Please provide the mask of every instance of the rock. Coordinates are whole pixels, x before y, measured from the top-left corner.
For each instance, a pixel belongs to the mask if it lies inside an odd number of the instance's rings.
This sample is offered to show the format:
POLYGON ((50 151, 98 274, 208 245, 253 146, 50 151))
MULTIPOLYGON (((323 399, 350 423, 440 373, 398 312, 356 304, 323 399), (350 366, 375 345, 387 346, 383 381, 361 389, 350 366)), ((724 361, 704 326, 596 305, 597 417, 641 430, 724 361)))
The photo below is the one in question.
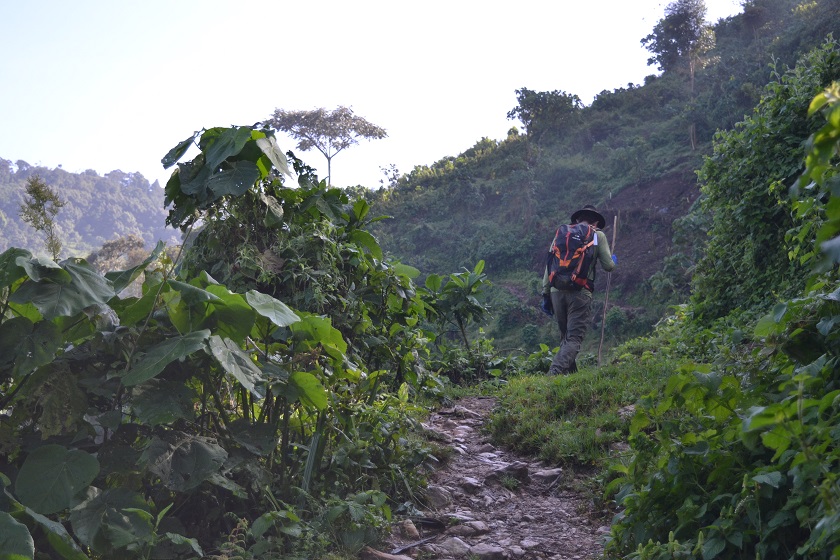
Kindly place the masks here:
POLYGON ((470 546, 457 537, 452 537, 440 544, 440 548, 450 555, 458 557, 465 556, 471 552, 470 546))
POLYGON ((486 523, 482 521, 471 521, 464 524, 474 530, 476 535, 487 534, 490 530, 486 523))
POLYGON ((450 435, 447 433, 428 426, 424 424, 423 427, 424 428, 426 437, 433 440, 438 441, 445 443, 451 443, 452 439, 450 435))
POLYGON ((503 469, 502 468, 502 472, 512 475, 521 480, 527 480, 529 476, 529 467, 527 463, 520 461, 515 461, 503 469))
POLYGON ((469 548, 469 553, 477 557, 481 560, 505 560, 505 554, 503 549, 497 546, 485 543, 481 543, 469 548))
POLYGON ((414 540, 419 540, 420 536, 419 532, 414 524, 411 519, 407 519, 402 522, 401 527, 401 532, 405 537, 410 538, 414 540))
POLYGON ((465 523, 470 522, 475 520, 474 516, 472 516, 471 512, 458 511, 453 513, 448 516, 451 521, 455 523, 465 523))
POLYGON ((631 404, 618 410, 618 414, 620 418, 625 419, 625 420, 630 418, 634 415, 636 410, 635 405, 631 404))
POLYGON ((471 410, 463 406, 454 406, 454 413, 459 416, 471 418, 476 419, 482 419, 482 415, 471 410))
POLYGON ((541 543, 538 541, 528 538, 527 538, 520 542, 520 546, 525 549, 528 550, 538 547, 541 543))
POLYGON ((447 529, 446 533, 450 535, 470 537, 485 534, 490 531, 489 527, 483 521, 472 521, 463 524, 455 525, 447 529))
POLYGON ((394 555, 375 550, 368 546, 366 546, 361 552, 361 557, 366 560, 413 560, 412 557, 403 555, 394 555))
MULTIPOLYGON (((383 550, 420 559, 470 560, 502 558, 509 560, 567 560, 601 558, 603 537, 609 530, 605 522, 595 522, 586 512, 592 508, 591 499, 576 490, 576 474, 568 469, 558 469, 555 463, 525 459, 502 447, 496 447, 487 439, 483 421, 453 407, 447 413, 433 413, 423 427, 438 433, 427 438, 447 441, 447 455, 428 476, 430 489, 427 496, 419 495, 428 511, 415 511, 410 517, 421 538, 407 537, 400 517, 390 537, 394 541, 381 546, 383 550), (438 525, 432 528, 423 522, 424 518, 436 520, 438 525), (562 491, 549 491, 559 485, 562 491)), ((467 410, 488 414, 494 404, 491 399, 465 398, 457 403, 467 410)))
POLYGON ((543 481, 547 482, 552 481, 562 474, 563 471, 562 468, 557 468, 553 469, 538 470, 532 474, 533 478, 543 481))
POLYGON ((470 477, 464 477, 460 485, 467 493, 473 494, 477 492, 483 488, 482 483, 478 480, 474 478, 470 477))
POLYGON ((491 484, 500 480, 506 477, 512 477, 522 482, 527 482, 529 479, 529 467, 527 463, 520 461, 516 461, 508 464, 503 463, 486 476, 485 483, 487 484, 491 484))
POLYGON ((428 486, 425 491, 425 496, 430 506, 436 509, 442 508, 452 503, 452 494, 445 488, 438 486, 428 486))

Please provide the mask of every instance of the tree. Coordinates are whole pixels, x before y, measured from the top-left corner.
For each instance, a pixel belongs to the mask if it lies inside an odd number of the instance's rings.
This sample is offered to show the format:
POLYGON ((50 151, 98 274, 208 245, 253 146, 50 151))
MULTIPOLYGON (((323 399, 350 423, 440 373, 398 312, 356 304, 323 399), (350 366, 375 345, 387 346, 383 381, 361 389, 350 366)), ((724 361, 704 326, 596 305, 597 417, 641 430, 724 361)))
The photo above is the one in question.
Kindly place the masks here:
POLYGON ((298 141, 297 148, 306 151, 314 147, 323 154, 327 161, 328 184, 331 184, 331 159, 345 149, 358 143, 358 138, 373 139, 380 139, 388 136, 384 129, 354 114, 350 108, 340 106, 332 111, 321 108, 309 111, 288 111, 278 108, 267 122, 274 130, 285 132, 298 141))
MULTIPOLYGON (((704 0, 675 0, 666 6, 665 17, 658 22, 651 33, 640 41, 654 56, 648 59, 648 65, 656 64, 659 70, 666 71, 676 70, 686 63, 689 75, 690 92, 693 101, 695 75, 696 69, 704 63, 703 55, 714 47, 715 41, 714 30, 705 20, 707 10, 704 0)), ((689 129, 690 140, 692 149, 696 149, 696 128, 692 119, 689 129)))
POLYGON ((665 71, 674 70, 684 61, 688 62, 690 71, 693 72, 697 59, 714 45, 714 32, 705 19, 707 9, 704 0, 674 0, 665 8, 665 17, 658 22, 651 33, 641 40, 641 44, 654 55, 648 59, 648 65, 656 64, 659 70, 665 71))
POLYGON ((46 247, 53 259, 57 261, 62 245, 56 229, 55 217, 58 211, 67 203, 37 175, 28 178, 25 189, 26 193, 24 201, 20 206, 20 215, 22 220, 46 236, 46 247))
POLYGON ((518 106, 507 113, 507 119, 519 119, 524 126, 528 135, 537 142, 547 130, 557 130, 562 128, 578 110, 584 106, 578 96, 557 90, 549 92, 539 92, 523 88, 514 91, 517 95, 518 106))

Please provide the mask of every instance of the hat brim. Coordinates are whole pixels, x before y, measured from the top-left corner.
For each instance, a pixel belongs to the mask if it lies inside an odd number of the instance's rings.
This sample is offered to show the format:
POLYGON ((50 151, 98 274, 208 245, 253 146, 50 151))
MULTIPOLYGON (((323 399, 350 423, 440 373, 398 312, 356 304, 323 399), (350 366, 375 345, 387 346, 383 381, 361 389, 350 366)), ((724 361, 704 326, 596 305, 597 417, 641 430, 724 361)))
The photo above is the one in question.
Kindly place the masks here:
POLYGON ((579 218, 583 217, 590 218, 595 218, 586 220, 590 223, 596 222, 594 223, 598 229, 602 229, 606 226, 606 221, 604 217, 599 213, 595 211, 586 209, 587 210, 580 210, 571 215, 571 220, 574 224, 577 222, 579 218))

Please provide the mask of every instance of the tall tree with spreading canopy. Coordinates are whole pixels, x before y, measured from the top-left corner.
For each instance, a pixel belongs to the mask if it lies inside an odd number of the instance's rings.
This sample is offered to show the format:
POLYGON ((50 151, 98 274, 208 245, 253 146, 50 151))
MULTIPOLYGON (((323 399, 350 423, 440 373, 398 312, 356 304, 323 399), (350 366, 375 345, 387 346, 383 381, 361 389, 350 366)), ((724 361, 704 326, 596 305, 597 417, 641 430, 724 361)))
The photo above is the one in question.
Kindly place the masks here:
POLYGON ((55 217, 61 208, 66 204, 52 188, 36 174, 27 180, 24 201, 20 206, 20 215, 22 220, 45 235, 45 242, 47 250, 56 261, 63 246, 58 234, 55 221, 55 217))
MULTIPOLYGON (((641 44, 654 55, 648 59, 648 65, 656 65, 660 71, 677 71, 681 68, 688 68, 690 92, 693 100, 695 75, 697 67, 702 67, 705 62, 704 55, 714 47, 715 37, 712 27, 706 20, 707 7, 704 0, 675 0, 665 7, 665 16, 657 23, 652 32, 641 40, 641 44)), ((696 139, 695 122, 689 125, 690 140, 692 149, 696 149, 696 139)))
POLYGON ((578 96, 557 90, 546 92, 534 91, 524 87, 515 91, 517 98, 518 105, 507 113, 507 119, 519 119, 525 127, 528 136, 538 142, 543 135, 549 130, 561 130, 566 125, 570 123, 573 116, 583 107, 583 103, 578 96))
POLYGON ((380 139, 387 136, 386 130, 353 113, 351 108, 340 106, 332 111, 322 108, 306 111, 289 111, 277 108, 267 122, 274 130, 286 133, 298 141, 297 148, 304 151, 315 148, 324 155, 327 161, 328 184, 331 184, 331 161, 338 153, 351 146, 358 144, 358 139, 380 139))

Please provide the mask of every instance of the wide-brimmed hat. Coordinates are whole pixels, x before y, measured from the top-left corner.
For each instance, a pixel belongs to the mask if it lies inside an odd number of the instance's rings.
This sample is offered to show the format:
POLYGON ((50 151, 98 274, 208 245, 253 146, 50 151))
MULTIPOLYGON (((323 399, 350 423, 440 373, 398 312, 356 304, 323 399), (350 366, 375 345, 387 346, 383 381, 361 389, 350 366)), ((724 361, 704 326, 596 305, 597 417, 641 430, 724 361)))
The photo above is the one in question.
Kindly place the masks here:
POLYGON ((585 218, 587 222, 594 223, 598 229, 603 229, 606 224, 606 220, 596 209, 593 205, 586 205, 582 208, 571 215, 571 223, 576 223, 581 218, 585 218))

